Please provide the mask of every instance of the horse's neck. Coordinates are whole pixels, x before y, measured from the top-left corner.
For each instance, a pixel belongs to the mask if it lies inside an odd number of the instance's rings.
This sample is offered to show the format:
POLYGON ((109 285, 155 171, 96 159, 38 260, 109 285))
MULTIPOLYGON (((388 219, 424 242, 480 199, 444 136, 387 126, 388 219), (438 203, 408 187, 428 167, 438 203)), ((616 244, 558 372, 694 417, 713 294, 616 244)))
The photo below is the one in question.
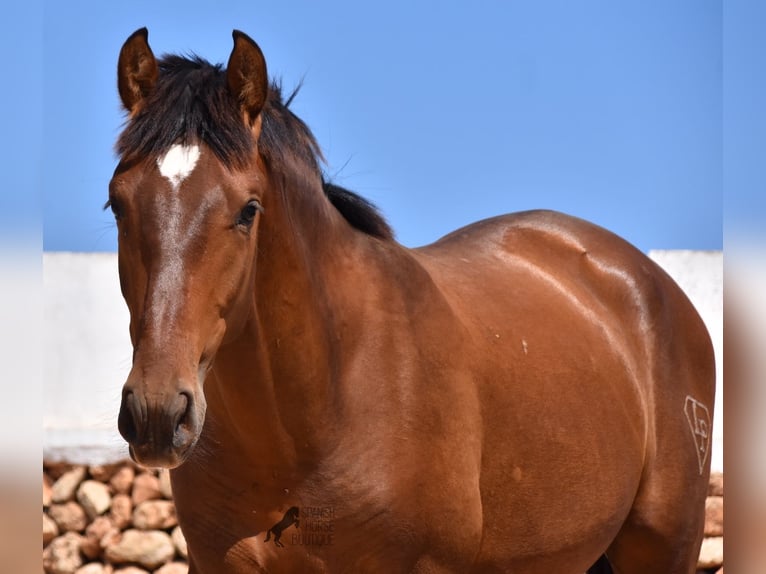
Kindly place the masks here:
POLYGON ((251 318, 238 338, 221 349, 214 368, 210 405, 219 421, 225 419, 229 434, 235 434, 242 447, 251 449, 252 460, 271 460, 275 466, 309 465, 320 457, 332 431, 328 416, 338 398, 331 381, 337 376, 339 336, 346 311, 356 297, 363 297, 361 284, 351 276, 361 274, 359 251, 364 242, 340 217, 323 196, 301 198, 287 196, 284 201, 274 199, 268 204, 259 224, 255 287, 249 311, 251 318))

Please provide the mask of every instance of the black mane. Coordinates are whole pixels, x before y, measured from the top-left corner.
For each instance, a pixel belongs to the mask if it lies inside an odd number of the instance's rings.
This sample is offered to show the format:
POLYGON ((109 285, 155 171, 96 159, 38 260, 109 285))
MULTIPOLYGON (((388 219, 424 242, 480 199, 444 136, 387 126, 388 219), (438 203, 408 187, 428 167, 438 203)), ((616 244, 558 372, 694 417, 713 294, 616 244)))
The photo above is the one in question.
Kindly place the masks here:
POLYGON ((357 194, 330 182, 323 182, 323 190, 333 205, 353 227, 367 234, 383 239, 394 239, 393 231, 376 206, 368 200, 357 194))
MULTIPOLYGON (((204 143, 228 168, 245 166, 252 155, 254 144, 250 131, 243 121, 237 103, 227 88, 225 71, 221 65, 214 65, 197 56, 166 55, 158 61, 160 73, 156 86, 143 107, 127 124, 116 144, 117 153, 125 160, 141 157, 159 157, 176 144, 204 143)), ((262 112, 262 125, 258 150, 272 170, 284 169, 288 164, 287 157, 298 158, 321 177, 322 154, 316 139, 303 121, 290 111, 288 106, 295 92, 284 102, 280 84, 272 81, 266 104, 262 112)), ((323 180, 323 188, 329 200, 352 226, 370 235, 384 239, 394 238, 391 228, 372 203, 352 192, 323 180)))

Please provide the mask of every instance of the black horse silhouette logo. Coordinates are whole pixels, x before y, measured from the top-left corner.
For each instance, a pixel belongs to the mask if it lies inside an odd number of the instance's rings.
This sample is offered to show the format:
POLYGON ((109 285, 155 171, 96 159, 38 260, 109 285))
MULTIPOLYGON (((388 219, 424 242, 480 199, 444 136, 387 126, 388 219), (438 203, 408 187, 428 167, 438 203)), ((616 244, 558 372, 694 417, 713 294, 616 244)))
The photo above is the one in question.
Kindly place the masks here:
POLYGON ((285 530, 294 524, 296 528, 300 528, 299 513, 299 507, 292 507, 287 510, 282 519, 268 530, 265 542, 269 541, 273 533, 274 537, 274 544, 278 547, 285 547, 280 541, 282 534, 285 530))

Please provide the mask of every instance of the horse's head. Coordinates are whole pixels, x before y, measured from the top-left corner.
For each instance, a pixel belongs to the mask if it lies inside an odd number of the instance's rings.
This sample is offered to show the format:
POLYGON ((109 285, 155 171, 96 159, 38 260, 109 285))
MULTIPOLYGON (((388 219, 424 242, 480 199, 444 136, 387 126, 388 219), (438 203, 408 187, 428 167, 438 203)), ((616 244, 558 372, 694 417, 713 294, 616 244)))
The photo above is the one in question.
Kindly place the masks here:
POLYGON ((251 307, 255 245, 268 177, 257 148, 262 124, 261 114, 269 92, 265 62, 259 47, 243 33, 234 32, 234 46, 225 72, 198 59, 167 57, 157 62, 148 44, 145 28, 134 33, 123 45, 118 62, 119 93, 130 119, 118 143, 120 162, 110 183, 109 203, 117 221, 121 289, 130 311, 130 333, 134 351, 132 368, 124 386, 118 424, 135 460, 150 466, 175 467, 183 462, 199 438, 207 408, 202 385, 220 344, 243 327, 251 307))

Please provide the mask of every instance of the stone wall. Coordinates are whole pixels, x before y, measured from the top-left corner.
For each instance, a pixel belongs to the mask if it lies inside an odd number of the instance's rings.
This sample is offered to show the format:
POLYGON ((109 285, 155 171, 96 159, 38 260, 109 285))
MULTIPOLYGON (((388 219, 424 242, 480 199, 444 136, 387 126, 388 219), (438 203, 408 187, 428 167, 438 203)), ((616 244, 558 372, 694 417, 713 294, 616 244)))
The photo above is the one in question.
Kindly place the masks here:
POLYGON ((705 538, 704 538, 698 562, 698 574, 723 574, 723 474, 719 473, 711 474, 706 503, 705 538))
POLYGON ((168 472, 143 469, 130 462, 93 466, 61 464, 43 464, 43 569, 48 574, 183 574, 188 573, 186 544, 176 518, 168 472))
MULTIPOLYGON (((43 567, 46 574, 184 574, 188 572, 186 544, 176 518, 168 472, 144 469, 128 461, 113 464, 85 466, 62 463, 45 463, 43 467, 43 567)), ((716 472, 711 478, 706 507, 705 537, 698 566, 700 574, 723 574, 723 475, 716 472)))

